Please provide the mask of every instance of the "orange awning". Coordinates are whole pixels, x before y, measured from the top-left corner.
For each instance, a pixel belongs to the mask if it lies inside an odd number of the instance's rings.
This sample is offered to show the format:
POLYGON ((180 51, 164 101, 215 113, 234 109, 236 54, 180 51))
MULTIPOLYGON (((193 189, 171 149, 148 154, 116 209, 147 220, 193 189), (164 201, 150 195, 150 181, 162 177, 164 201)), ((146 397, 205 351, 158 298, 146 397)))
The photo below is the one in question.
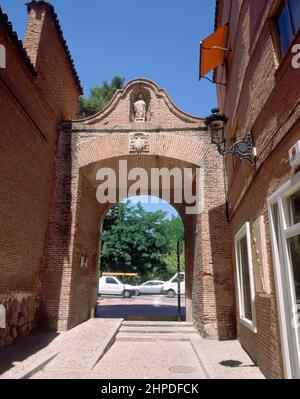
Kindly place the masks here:
POLYGON ((220 27, 212 34, 204 40, 202 42, 200 48, 200 79, 206 75, 210 71, 223 64, 226 56, 226 50, 224 50, 227 46, 228 33, 229 29, 228 25, 220 27))

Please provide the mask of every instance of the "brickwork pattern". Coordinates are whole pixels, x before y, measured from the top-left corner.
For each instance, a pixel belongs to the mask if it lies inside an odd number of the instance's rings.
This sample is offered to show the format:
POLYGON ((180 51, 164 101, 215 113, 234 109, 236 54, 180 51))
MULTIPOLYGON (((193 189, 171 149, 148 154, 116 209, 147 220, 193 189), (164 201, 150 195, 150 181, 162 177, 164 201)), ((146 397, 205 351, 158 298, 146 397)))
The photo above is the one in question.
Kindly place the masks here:
POLYGON ((1 223, 0 244, 1 251, 0 266, 1 273, 0 284, 0 303, 7 307, 7 328, 0 331, 0 349, 14 342, 31 331, 38 322, 42 291, 42 278, 44 267, 44 254, 53 186, 58 126, 63 117, 74 117, 76 112, 79 90, 64 56, 61 45, 51 20, 43 9, 43 18, 38 14, 30 14, 25 43, 30 57, 37 71, 37 76, 31 72, 21 55, 19 47, 10 37, 10 33, 0 26, 0 40, 7 50, 7 68, 0 71, 0 124, 1 128, 0 141, 0 182, 1 223), (42 82, 43 77, 55 89, 55 95, 49 95, 49 90, 42 82), (41 61, 47 51, 47 57, 41 61), (45 33, 47 38, 40 38, 45 33))
MULTIPOLYGON (((266 231, 266 244, 268 271, 271 284, 271 295, 256 295, 257 334, 238 322, 238 336, 243 346, 268 378, 283 378, 283 367, 272 255, 268 212, 266 199, 293 175, 297 172, 289 166, 288 151, 299 138, 300 96, 299 86, 294 83, 299 81, 300 71, 291 67, 291 51, 282 60, 278 55, 276 38, 273 34, 274 24, 272 18, 277 10, 275 1, 236 1, 232 3, 231 16, 226 8, 227 0, 220 0, 217 24, 220 25, 230 20, 230 46, 233 51, 228 60, 227 77, 223 68, 219 68, 216 77, 225 79, 227 86, 218 89, 219 106, 229 118, 227 133, 227 145, 231 144, 239 135, 252 131, 258 154, 258 163, 256 168, 252 168, 246 161, 233 161, 232 157, 228 157, 226 167, 228 174, 228 199, 231 219, 230 228, 232 239, 244 223, 248 221, 252 224, 259 216, 264 215, 266 231)), ((294 43, 300 43, 300 34, 294 38, 294 43)), ((232 251, 234 259, 234 247, 232 251)))

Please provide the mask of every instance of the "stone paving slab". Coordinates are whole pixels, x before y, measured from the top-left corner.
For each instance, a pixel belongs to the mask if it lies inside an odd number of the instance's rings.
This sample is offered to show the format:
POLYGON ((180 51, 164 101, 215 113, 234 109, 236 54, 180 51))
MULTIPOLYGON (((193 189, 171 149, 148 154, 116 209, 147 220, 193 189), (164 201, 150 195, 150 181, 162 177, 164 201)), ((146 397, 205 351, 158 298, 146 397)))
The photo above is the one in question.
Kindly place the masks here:
POLYGON ((14 346, 6 349, 0 353, 0 362, 2 371, 0 379, 16 379, 23 378, 24 372, 26 375, 33 365, 37 366, 42 363, 52 355, 56 354, 55 358, 44 367, 50 370, 57 369, 62 373, 62 378, 72 378, 72 373, 78 369, 81 373, 92 368, 111 343, 112 339, 116 334, 122 322, 122 319, 92 319, 68 331, 58 335, 40 332, 32 335, 24 339, 14 346))
POLYGON ((171 342, 167 343, 155 342, 150 342, 146 343, 140 342, 130 343, 116 342, 109 351, 97 365, 92 372, 85 375, 84 378, 109 379, 204 379, 206 378, 190 342, 171 342))
POLYGON ((0 379, 17 378, 22 374, 27 374, 32 365, 44 362, 44 358, 48 358, 55 352, 52 348, 52 343, 59 341, 59 334, 48 332, 36 331, 29 336, 24 338, 16 344, 5 349, 0 352, 0 379))
POLYGON ((192 327, 181 327, 173 326, 167 327, 163 326, 157 327, 154 330, 154 327, 142 326, 143 327, 137 326, 138 327, 132 326, 128 327, 124 326, 122 326, 120 330, 120 333, 127 333, 129 332, 133 334, 134 333, 145 334, 149 333, 164 334, 189 334, 194 333, 196 332, 194 328, 192 327))
POLYGON ((192 345, 206 374, 207 378, 214 379, 266 379, 260 370, 257 366, 256 366, 237 340, 229 341, 207 340, 198 335, 197 337, 192 337, 191 340, 192 345))

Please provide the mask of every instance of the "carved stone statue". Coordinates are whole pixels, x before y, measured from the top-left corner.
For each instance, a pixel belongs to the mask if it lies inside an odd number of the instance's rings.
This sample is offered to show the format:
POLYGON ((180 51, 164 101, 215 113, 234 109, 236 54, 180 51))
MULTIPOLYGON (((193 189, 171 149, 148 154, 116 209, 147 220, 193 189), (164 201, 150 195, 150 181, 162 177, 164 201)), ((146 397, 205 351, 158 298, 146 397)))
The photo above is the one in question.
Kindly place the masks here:
POLYGON ((140 95, 138 100, 134 103, 134 113, 135 119, 133 119, 137 122, 145 122, 146 118, 146 103, 143 99, 143 97, 144 96, 140 95))

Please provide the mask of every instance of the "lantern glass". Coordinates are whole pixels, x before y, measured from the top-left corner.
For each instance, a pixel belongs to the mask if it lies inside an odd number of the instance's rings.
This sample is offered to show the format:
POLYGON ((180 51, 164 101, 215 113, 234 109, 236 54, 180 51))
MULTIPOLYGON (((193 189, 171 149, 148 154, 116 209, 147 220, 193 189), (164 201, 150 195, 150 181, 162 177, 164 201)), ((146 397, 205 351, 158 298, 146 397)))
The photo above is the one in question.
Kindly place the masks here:
POLYGON ((216 130, 211 128, 211 133, 212 143, 216 144, 217 145, 223 144, 225 142, 224 135, 224 129, 222 128, 216 130))

